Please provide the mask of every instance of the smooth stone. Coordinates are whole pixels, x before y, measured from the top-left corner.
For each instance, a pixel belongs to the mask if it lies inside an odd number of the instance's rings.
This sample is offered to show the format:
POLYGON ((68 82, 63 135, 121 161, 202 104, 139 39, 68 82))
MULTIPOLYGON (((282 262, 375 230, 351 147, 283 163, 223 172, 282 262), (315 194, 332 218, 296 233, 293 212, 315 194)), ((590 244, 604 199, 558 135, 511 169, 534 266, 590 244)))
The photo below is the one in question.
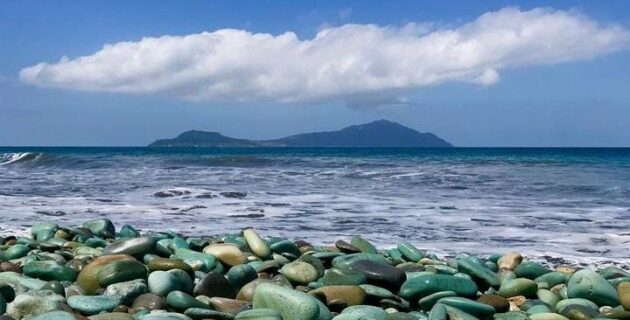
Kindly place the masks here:
POLYGON ((340 239, 335 242, 335 247, 341 251, 341 252, 348 253, 357 253, 361 252, 361 250, 353 245, 345 241, 340 239))
POLYGON ((237 300, 248 301, 252 301, 257 286, 263 283, 275 283, 271 280, 267 279, 256 279, 252 281, 243 286, 238 292, 236 298, 237 300))
POLYGON ((173 258, 182 260, 186 263, 191 266, 193 270, 197 270, 205 272, 208 272, 214 269, 217 265, 217 260, 215 256, 208 254, 191 250, 190 249, 180 248, 181 249, 176 249, 173 258))
POLYGON ((475 296, 477 292, 477 286, 472 280, 464 278, 441 274, 421 274, 407 279, 402 285, 399 292, 400 296, 410 301, 415 300, 433 293, 444 291, 454 291, 458 296, 470 297, 475 296))
POLYGON ((332 260, 332 266, 342 269, 347 270, 351 270, 353 263, 359 260, 368 260, 381 263, 389 266, 389 263, 385 257, 379 254, 365 253, 356 253, 352 254, 343 255, 336 257, 332 260))
POLYGON ((85 222, 83 225, 83 227, 87 228, 94 234, 98 236, 105 237, 113 237, 115 234, 115 227, 112 222, 108 219, 96 219, 85 222))
POLYGON ((351 237, 351 245, 352 245, 359 249, 362 253, 377 254, 378 254, 378 251, 370 242, 358 235, 356 235, 351 237))
POLYGON ((411 244, 407 242, 403 242, 403 243, 398 244, 397 248, 398 250, 403 256, 407 261, 416 262, 420 261, 424 256, 424 253, 417 248, 411 244))
MULTIPOLYGON (((357 320, 361 319, 380 320, 387 320, 388 313, 381 308, 373 306, 365 305, 358 305, 356 306, 351 306, 343 310, 341 314, 342 315, 341 319, 353 319, 357 320)), ((334 318, 338 319, 339 317, 334 318)))
POLYGON ((431 309, 428 315, 428 320, 448 320, 448 315, 447 310, 445 305, 441 304, 435 304, 431 309))
POLYGON ((453 297, 458 295, 454 292, 450 291, 440 291, 442 292, 437 292, 423 297, 418 300, 418 307, 422 310, 431 310, 436 303, 441 299, 447 297, 453 297))
POLYGON ((39 279, 35 279, 24 275, 20 273, 18 273, 11 271, 0 272, 0 282, 8 284, 15 288, 16 287, 24 287, 28 289, 32 289, 37 290, 41 289, 47 282, 39 279))
POLYGON ((165 301, 168 306, 174 309, 182 311, 191 308, 210 308, 210 306, 181 291, 171 291, 167 296, 165 301))
POLYGON ((221 244, 213 244, 206 247, 203 251, 205 253, 214 255, 217 258, 223 263, 229 266, 234 266, 246 263, 247 262, 247 258, 238 246, 233 244, 223 243, 221 244))
POLYGON ((75 314, 65 311, 50 311, 52 312, 47 312, 30 318, 30 320, 75 320, 84 319, 83 317, 79 318, 80 317, 75 316, 75 314))
POLYGON ((162 296, 166 296, 169 292, 182 289, 177 277, 172 274, 168 272, 164 271, 155 271, 150 273, 147 280, 149 292, 162 296))
POLYGON ((351 268, 357 272, 366 276, 368 283, 392 290, 397 291, 406 279, 406 273, 403 271, 393 266, 369 260, 357 260, 352 264, 351 268))
POLYGON ((316 280, 319 278, 317 269, 312 265, 308 263, 301 261, 297 261, 284 265, 279 272, 289 279, 292 282, 304 285, 316 280))
POLYGON ((617 295, 617 290, 605 279, 601 275, 591 270, 585 269, 576 272, 572 275, 567 284, 567 294, 569 298, 583 298, 592 301, 600 306, 615 306, 619 305, 619 299, 617 295))
POLYGON ((165 306, 165 298, 151 293, 146 293, 140 295, 136 297, 131 306, 132 310, 146 309, 149 310, 163 309, 165 306))
POLYGON ((236 315, 235 320, 283 320, 282 315, 280 312, 273 309, 265 308, 256 308, 258 309, 247 310, 241 312, 236 315))
POLYGON ((185 262, 181 260, 164 258, 160 257, 156 257, 147 262, 147 266, 150 271, 167 271, 175 269, 179 269, 191 274, 194 272, 190 265, 186 264, 185 262))
POLYGON ((30 250, 30 249, 27 245, 21 244, 15 244, 7 249, 4 253, 4 258, 7 260, 12 260, 21 258, 26 256, 30 250))
POLYGON ((49 290, 57 294, 62 296, 66 294, 66 290, 61 282, 53 280, 45 284, 42 288, 42 290, 49 290))
POLYGON ((290 254, 297 257, 301 255, 299 249, 294 242, 287 240, 282 240, 273 243, 269 246, 272 251, 272 252, 280 254, 290 254))
POLYGON ((298 260, 298 261, 305 262, 313 266, 317 271, 317 278, 321 277, 325 274, 326 268, 324 265, 324 262, 320 259, 311 255, 302 255, 298 260))
POLYGON ((543 313, 553 313, 553 311, 548 305, 544 304, 537 304, 539 305, 534 305, 528 308, 527 309, 526 311, 529 315, 543 313))
MULTIPOLYGON (((12 302, 15 297, 15 291, 12 286, 6 283, 0 282, 0 296, 4 299, 5 303, 8 302, 12 302)), ((5 312, 1 312, 0 314, 4 313, 5 312)), ((44 285, 42 288, 46 287, 44 285)))
POLYGON ((508 300, 505 298, 499 295, 493 294, 482 294, 477 300, 478 302, 486 304, 491 306, 495 308, 496 312, 500 313, 507 312, 508 312, 510 308, 510 304, 508 300))
POLYGON ((256 287, 253 298, 253 308, 268 308, 273 309, 279 312, 284 320, 318 320, 320 315, 320 307, 317 299, 305 293, 269 283, 261 283, 256 287))
POLYGON ((194 288, 193 293, 195 296, 199 295, 203 295, 211 298, 214 297, 235 298, 236 294, 227 279, 220 273, 212 271, 208 273, 198 282, 194 288))
POLYGON ((480 318, 484 318, 491 315, 495 313, 496 311, 494 307, 489 305, 465 298, 459 297, 445 297, 438 300, 438 302, 461 310, 465 312, 479 317, 480 318))
POLYGON ((364 274, 353 271, 346 270, 333 267, 327 270, 322 280, 323 285, 327 286, 330 285, 358 285, 365 284, 368 282, 367 278, 364 274))
POLYGON ((242 265, 235 266, 229 269, 226 275, 229 283, 234 289, 238 290, 246 284, 252 281, 258 277, 258 276, 254 268, 246 264, 242 265))
POLYGON ((62 265, 54 261, 32 261, 25 264, 22 269, 24 274, 28 276, 45 280, 49 281, 53 280, 60 281, 75 281, 77 276, 77 272, 71 268, 62 265))
POLYGON ((92 262, 87 265, 80 271, 76 280, 76 283, 85 290, 87 294, 94 294, 100 287, 98 281, 98 274, 101 269, 105 266, 116 261, 129 260, 135 260, 134 258, 128 255, 112 255, 110 256, 104 256, 96 258, 92 262))
POLYGON ((608 266, 598 272, 600 275, 606 279, 611 279, 625 277, 630 277, 630 273, 617 266, 608 266))
POLYGON ((568 281, 571 275, 563 272, 554 271, 554 272, 547 273, 536 278, 535 279, 534 281, 538 283, 542 282, 546 282, 551 287, 553 287, 559 284, 566 284, 568 281))
POLYGON ((547 289, 539 289, 536 294, 539 300, 540 300, 547 305, 552 308, 555 308, 555 306, 561 299, 561 297, 555 293, 547 289))
POLYGON ((459 271, 465 273, 469 275, 475 279, 479 279, 489 287, 498 287, 500 283, 498 275, 494 272, 483 265, 481 265, 468 258, 457 259, 457 263, 459 271))
POLYGON ((108 286, 105 291, 105 295, 114 296, 118 296, 123 304, 127 305, 131 305, 135 299, 139 296, 148 292, 148 286, 142 278, 134 280, 112 284, 108 286))
POLYGON ((205 308, 190 308, 185 310, 184 314, 188 316, 194 320, 212 319, 219 320, 229 320, 234 319, 234 315, 226 313, 205 308))
POLYGON ((6 312, 7 314, 17 320, 24 318, 27 318, 52 311, 58 311, 67 309, 64 303, 65 301, 64 297, 48 290, 32 290, 26 293, 18 294, 12 302, 8 304, 6 312))
POLYGON ((67 299, 68 305, 75 310, 77 310, 84 314, 88 315, 92 315, 100 313, 105 311, 108 312, 112 311, 117 305, 121 303, 120 297, 112 296, 101 295, 99 296, 72 296, 67 299))
POLYGON ((506 280, 502 282, 498 292, 498 294, 502 296, 507 298, 522 295, 527 297, 531 297, 535 296, 538 289, 538 285, 532 280, 525 278, 517 278, 510 280, 506 280))
POLYGON ((522 262, 523 258, 520 252, 518 252, 512 251, 514 252, 509 252, 499 258, 496 262, 499 269, 504 270, 515 270, 518 265, 522 262))
POLYGON ((1 293, 0 296, 0 315, 6 313, 7 306, 7 302, 3 295, 1 293))
POLYGON ((232 299, 217 297, 213 297, 208 300, 209 305, 215 310, 235 315, 240 312, 249 308, 251 305, 249 302, 232 299))
POLYGON ((561 300, 557 303, 555 307, 555 311, 558 313, 563 313, 564 309, 575 305, 584 307, 596 312, 598 311, 598 306, 593 302, 589 300, 580 298, 573 298, 571 299, 567 299, 561 300))
POLYGON ((617 290, 619 298, 621 304, 626 310, 630 310, 630 282, 622 282, 617 286, 617 290))
POLYGON ((358 286, 326 286, 310 291, 309 294, 317 297, 322 296, 326 302, 326 304, 330 304, 333 300, 340 300, 344 302, 347 306, 359 305, 363 304, 366 298, 366 294, 365 290, 358 286))
POLYGON ((142 255, 152 252, 155 248, 156 242, 153 238, 149 237, 137 237, 139 238, 134 238, 115 241, 104 248, 103 255, 125 254, 133 256, 142 255))
POLYGON ((528 316, 525 312, 519 311, 510 311, 508 312, 502 313, 498 313, 494 315, 494 319, 497 320, 529 320, 529 314, 528 316))
POLYGON ((158 313, 153 313, 139 317, 138 319, 141 320, 192 320, 191 318, 183 314, 170 312, 160 312, 158 313))
POLYGON ((517 277, 522 278, 534 279, 548 273, 553 271, 536 262, 532 261, 524 261, 519 264, 517 268, 514 269, 514 273, 515 273, 517 277))
POLYGON ((454 320, 477 320, 478 318, 462 310, 448 305, 444 305, 449 319, 454 320))
POLYGON ((133 226, 126 224, 122 226, 119 233, 120 238, 133 238, 138 237, 140 236, 140 232, 137 231, 133 226))
POLYGON ((146 266, 137 260, 133 259, 134 260, 121 260, 112 262, 102 267, 99 271, 97 277, 99 286, 105 287, 111 284, 138 279, 145 279, 147 276, 147 270, 146 266))
POLYGON ((193 278, 191 278, 190 274, 182 270, 178 269, 172 269, 168 271, 167 272, 171 274, 176 278, 180 285, 181 291, 188 293, 192 293, 194 286, 193 278))
POLYGON ((532 314, 528 317, 532 320, 569 320, 569 319, 559 314, 553 313, 539 313, 535 314, 532 314))
POLYGON ((595 318, 599 318, 601 316, 598 310, 589 308, 581 305, 570 305, 564 308, 563 308, 562 312, 556 312, 572 320, 590 320, 595 318))
POLYGON ((134 320, 134 317, 130 314, 122 312, 113 312, 111 313, 106 313, 95 315, 88 317, 89 320, 134 320))
POLYGON ((243 232, 243 236, 247 244, 251 250, 254 254, 262 259, 266 259, 270 258, 272 253, 270 248, 265 240, 260 237, 257 232, 253 229, 244 229, 243 232))

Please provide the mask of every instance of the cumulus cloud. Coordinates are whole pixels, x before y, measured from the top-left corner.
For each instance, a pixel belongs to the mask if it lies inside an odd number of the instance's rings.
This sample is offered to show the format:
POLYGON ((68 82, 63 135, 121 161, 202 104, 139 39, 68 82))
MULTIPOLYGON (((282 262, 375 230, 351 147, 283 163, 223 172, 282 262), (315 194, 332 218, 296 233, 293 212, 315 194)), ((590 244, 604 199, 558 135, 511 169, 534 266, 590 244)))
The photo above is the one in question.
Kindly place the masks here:
POLYGON ((226 29, 182 36, 147 37, 142 40, 109 44, 91 55, 74 58, 63 57, 57 63, 40 63, 20 70, 20 80, 37 86, 89 91, 141 94, 161 94, 194 101, 229 102, 265 101, 297 103, 337 100, 355 101, 362 95, 374 97, 382 93, 407 91, 451 81, 466 82, 487 86, 499 82, 501 70, 523 66, 560 63, 585 59, 628 48, 630 32, 621 25, 603 25, 577 12, 540 8, 524 11, 512 7, 484 14, 473 21, 454 28, 427 27, 426 23, 413 23, 400 26, 387 26, 350 24, 322 29, 312 39, 300 39, 293 31, 277 35, 232 29, 226 29))

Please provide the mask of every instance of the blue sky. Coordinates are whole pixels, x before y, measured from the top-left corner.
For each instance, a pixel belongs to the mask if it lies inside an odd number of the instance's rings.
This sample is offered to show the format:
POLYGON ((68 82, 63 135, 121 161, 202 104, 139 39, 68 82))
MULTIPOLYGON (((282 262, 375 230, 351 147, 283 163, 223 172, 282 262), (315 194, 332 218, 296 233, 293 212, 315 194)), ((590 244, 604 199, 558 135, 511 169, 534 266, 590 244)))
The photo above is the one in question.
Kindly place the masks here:
POLYGON ((382 118, 397 121, 421 131, 431 131, 459 146, 630 146, 630 59, 627 35, 630 28, 630 3, 626 1, 524 1, 465 1, 272 1, 97 1, 5 1, 0 6, 0 145, 140 145, 190 129, 219 131, 227 135, 245 138, 272 138, 300 132, 329 130, 382 118), (519 35, 532 31, 532 36, 516 44, 494 32, 515 27, 519 35), (452 43, 455 36, 459 43, 440 52, 435 46, 452 43), (216 36, 224 40, 225 47, 211 47, 216 36), (541 24, 550 30, 536 31, 541 24), (110 44, 115 48, 108 51, 103 45, 110 44), (93 60, 79 60, 83 55, 93 60))

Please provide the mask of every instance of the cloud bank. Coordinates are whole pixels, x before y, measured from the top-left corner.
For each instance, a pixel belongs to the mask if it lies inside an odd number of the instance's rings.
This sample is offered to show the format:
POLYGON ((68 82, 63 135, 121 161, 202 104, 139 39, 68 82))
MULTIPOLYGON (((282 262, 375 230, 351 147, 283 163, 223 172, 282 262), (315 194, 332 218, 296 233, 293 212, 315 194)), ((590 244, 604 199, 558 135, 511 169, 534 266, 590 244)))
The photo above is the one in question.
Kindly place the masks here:
POLYGON ((577 12, 537 8, 526 12, 512 7, 484 14, 473 21, 454 28, 437 28, 427 24, 409 24, 402 26, 387 26, 350 24, 322 29, 311 39, 300 39, 293 31, 277 35, 232 29, 226 29, 183 36, 146 37, 139 41, 108 44, 94 54, 71 59, 64 57, 56 63, 40 63, 20 70, 20 80, 36 86, 88 91, 139 94, 161 94, 194 101, 225 102, 250 102, 267 101, 289 103, 303 103, 350 99, 415 89, 446 82, 465 82, 488 86, 500 81, 500 72, 505 69, 531 65, 551 64, 587 59, 628 48, 630 32, 620 25, 603 25, 577 12))

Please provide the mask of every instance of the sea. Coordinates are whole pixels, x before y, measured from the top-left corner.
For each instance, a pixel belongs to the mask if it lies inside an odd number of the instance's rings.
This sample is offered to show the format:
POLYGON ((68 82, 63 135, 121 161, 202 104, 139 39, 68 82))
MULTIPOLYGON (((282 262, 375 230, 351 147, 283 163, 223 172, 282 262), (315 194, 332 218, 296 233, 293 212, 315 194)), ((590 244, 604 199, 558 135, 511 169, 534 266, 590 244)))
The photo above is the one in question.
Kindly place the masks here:
POLYGON ((217 235, 252 226, 264 235, 306 240, 318 245, 329 245, 357 234, 384 248, 405 241, 439 255, 499 253, 516 250, 533 257, 561 258, 581 263, 600 262, 630 263, 630 148, 453 148, 433 149, 411 148, 184 148, 102 147, 1 147, 0 152, 0 234, 25 233, 32 224, 51 221, 64 225, 77 225, 90 219, 107 217, 119 225, 130 224, 146 231, 172 231, 190 235, 217 235))

